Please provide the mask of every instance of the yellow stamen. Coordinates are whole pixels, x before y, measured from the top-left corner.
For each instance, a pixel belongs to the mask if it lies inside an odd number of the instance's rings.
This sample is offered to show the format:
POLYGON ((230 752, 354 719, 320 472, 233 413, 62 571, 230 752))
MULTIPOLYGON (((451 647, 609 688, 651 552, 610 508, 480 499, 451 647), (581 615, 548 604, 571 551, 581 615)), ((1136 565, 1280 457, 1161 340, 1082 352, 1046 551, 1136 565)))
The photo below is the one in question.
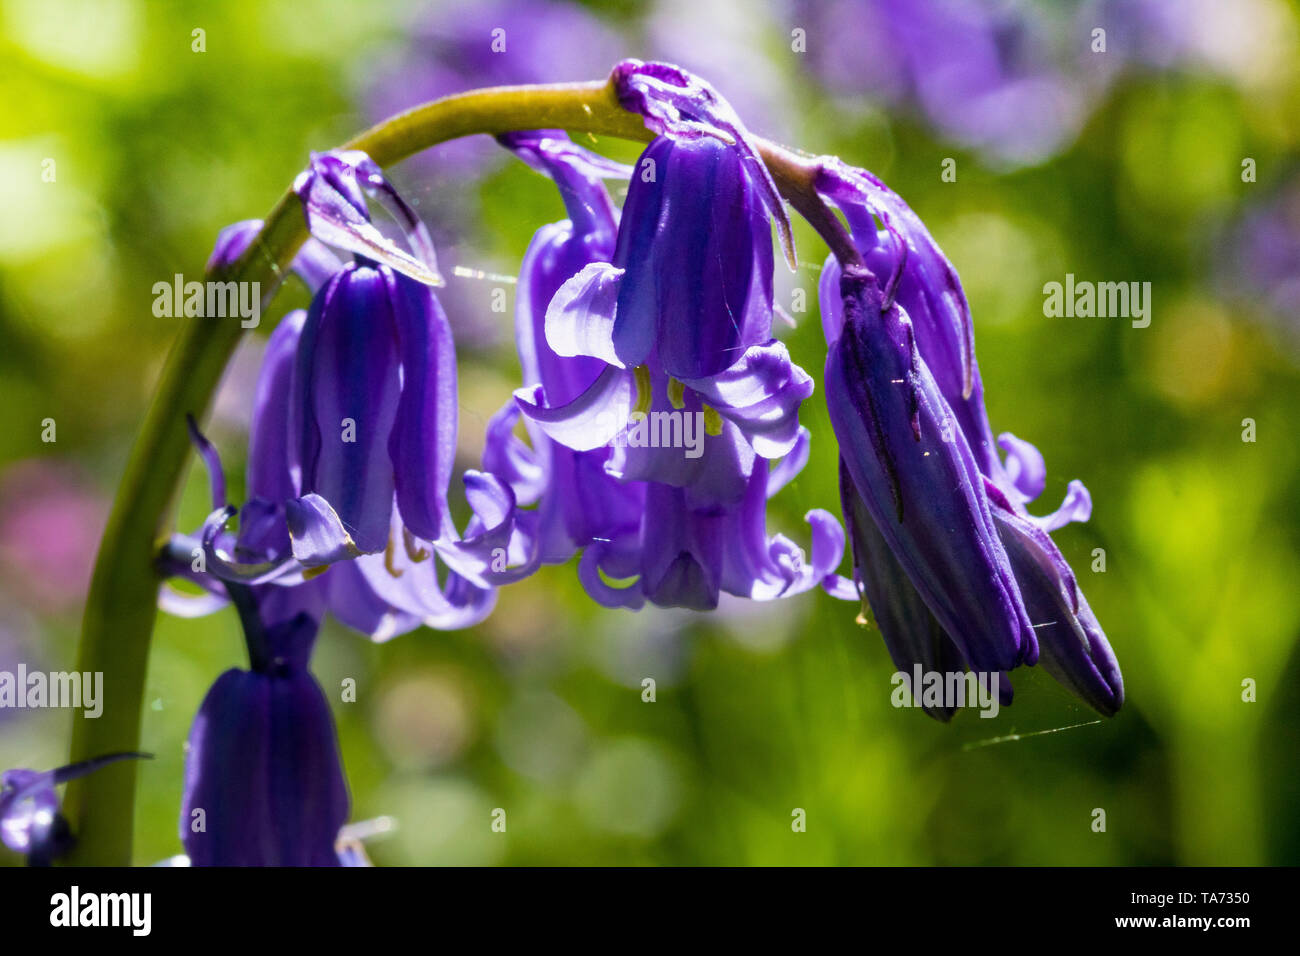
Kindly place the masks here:
POLYGON ((723 426, 723 421, 721 415, 713 408, 707 404, 703 406, 704 421, 706 434, 716 437, 722 434, 723 426))
POLYGON ((668 382, 668 394, 670 402, 675 409, 680 409, 684 408, 684 384, 675 378, 670 378, 668 382))
POLYGON ((429 558, 429 551, 418 545, 416 539, 408 529, 403 528, 403 541, 407 556, 412 562, 419 563, 429 558))
POLYGON ((402 569, 396 568, 393 562, 395 557, 395 540, 391 532, 384 553, 384 566, 386 571, 394 578, 400 578, 404 572, 402 569))
POLYGON ((650 409, 652 402, 652 385, 648 365, 638 365, 634 371, 637 394, 633 414, 638 412, 643 415, 650 409))

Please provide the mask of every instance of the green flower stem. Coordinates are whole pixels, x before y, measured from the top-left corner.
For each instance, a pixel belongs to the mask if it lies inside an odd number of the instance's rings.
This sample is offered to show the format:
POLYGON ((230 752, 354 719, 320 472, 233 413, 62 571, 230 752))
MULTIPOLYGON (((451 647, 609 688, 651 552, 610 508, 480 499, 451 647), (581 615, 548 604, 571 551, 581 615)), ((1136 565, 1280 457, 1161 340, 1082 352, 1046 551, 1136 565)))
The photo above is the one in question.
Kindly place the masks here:
MULTIPOLYGON (((157 391, 130 456, 98 553, 83 620, 77 670, 103 673, 105 706, 96 720, 74 711, 71 756, 73 763, 104 754, 138 750, 144 688, 159 585, 155 559, 170 530, 174 505, 191 452, 184 415, 203 415, 242 332, 239 321, 196 318, 187 322, 170 351, 157 391)), ((591 83, 491 88, 443 98, 397 115, 351 140, 345 147, 364 151, 383 167, 434 145, 461 136, 553 127, 638 141, 652 139, 640 117, 622 110, 610 83, 591 83)), ((132 854, 136 761, 123 761, 69 783, 64 808, 78 841, 68 861, 76 865, 129 865, 132 854)), ((219 279, 260 283, 266 307, 308 233, 298 200, 288 192, 270 213, 257 240, 219 279)), ((759 145, 781 191, 837 251, 852 248, 838 220, 821 203, 811 185, 818 164, 766 142, 759 145)))

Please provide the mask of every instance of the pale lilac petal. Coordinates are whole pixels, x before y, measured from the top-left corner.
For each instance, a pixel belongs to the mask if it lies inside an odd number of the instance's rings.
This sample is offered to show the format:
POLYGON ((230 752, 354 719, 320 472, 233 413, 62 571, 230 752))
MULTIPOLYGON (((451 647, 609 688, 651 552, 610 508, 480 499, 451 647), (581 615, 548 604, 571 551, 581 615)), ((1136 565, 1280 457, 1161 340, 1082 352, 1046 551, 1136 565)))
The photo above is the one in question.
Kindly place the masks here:
POLYGON ((1090 493, 1079 479, 1070 480, 1063 503, 1056 511, 1041 517, 1030 517, 1046 531, 1054 531, 1073 522, 1087 522, 1091 516, 1092 504, 1090 493))
POLYGON ((587 356, 594 357, 619 368, 625 367, 615 351, 612 337, 620 284, 625 270, 604 262, 592 262, 562 285, 551 300, 545 315, 546 342, 556 354, 566 357, 587 356))
POLYGON ((998 436, 997 443, 1006 453, 1005 470, 1013 485, 1028 502, 1036 499, 1044 490, 1046 479, 1046 469, 1043 457, 1035 446, 1009 432, 1005 432, 998 436))
POLYGON ((631 372, 609 365, 592 384, 572 402, 556 407, 546 406, 542 386, 516 390, 515 397, 523 411, 547 436, 577 451, 588 451, 607 444, 626 427, 635 394, 635 383, 631 372))
POLYGON ((364 553, 357 545, 334 509, 324 497, 313 493, 286 502, 285 508, 294 557, 305 567, 316 567, 357 557, 364 553))
POLYGON ((384 264, 421 283, 432 286, 445 285, 434 263, 421 261, 432 256, 432 247, 413 213, 408 216, 387 181, 365 154, 355 151, 341 151, 332 153, 313 153, 309 167, 297 177, 292 188, 302 203, 305 218, 312 235, 327 244, 384 264), (421 259, 408 254, 383 235, 371 222, 364 196, 365 191, 376 192, 396 211, 421 259))

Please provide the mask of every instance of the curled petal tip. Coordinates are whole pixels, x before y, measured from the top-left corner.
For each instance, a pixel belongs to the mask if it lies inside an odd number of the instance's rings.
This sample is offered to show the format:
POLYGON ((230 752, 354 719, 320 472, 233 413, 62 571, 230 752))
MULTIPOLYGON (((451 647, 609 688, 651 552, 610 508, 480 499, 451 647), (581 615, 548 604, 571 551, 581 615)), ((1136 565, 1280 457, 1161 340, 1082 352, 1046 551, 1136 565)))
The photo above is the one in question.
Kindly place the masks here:
POLYGON ((363 151, 345 150, 312 154, 309 167, 295 178, 293 190, 300 200, 310 233, 322 242, 388 265, 395 270, 427 286, 440 287, 445 285, 427 229, 409 204, 400 196, 375 163, 363 151), (382 234, 373 224, 365 199, 366 192, 375 197, 400 225, 413 254, 407 253, 382 234))

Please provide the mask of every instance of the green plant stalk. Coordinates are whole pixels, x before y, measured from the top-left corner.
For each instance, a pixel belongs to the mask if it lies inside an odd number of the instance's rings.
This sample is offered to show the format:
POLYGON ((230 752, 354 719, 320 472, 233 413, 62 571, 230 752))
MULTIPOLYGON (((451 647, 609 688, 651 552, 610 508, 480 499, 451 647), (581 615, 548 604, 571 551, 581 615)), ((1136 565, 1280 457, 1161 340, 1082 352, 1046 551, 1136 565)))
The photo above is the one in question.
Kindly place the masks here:
MULTIPOLYGON (((73 763, 103 754, 138 750, 147 665, 160 581, 154 561, 169 532, 173 507, 191 450, 185 422, 186 413, 203 416, 243 330, 237 320, 189 319, 171 349, 156 393, 130 455, 98 553, 83 617, 77 670, 103 673, 105 708, 97 720, 74 711, 71 751, 73 763)), ((553 128, 646 142, 653 138, 639 116, 623 111, 609 82, 493 88, 442 98, 392 117, 350 141, 344 148, 363 150, 383 167, 439 143, 467 135, 553 128)), ((67 861, 74 865, 129 865, 132 854, 136 761, 123 761, 69 783, 64 808, 78 841, 67 861)), ((291 192, 282 197, 245 254, 218 277, 224 281, 260 282, 266 308, 308 233, 298 200, 291 192)), ((761 141, 760 149, 780 190, 834 248, 856 256, 842 226, 820 201, 812 185, 818 162, 761 141)))

